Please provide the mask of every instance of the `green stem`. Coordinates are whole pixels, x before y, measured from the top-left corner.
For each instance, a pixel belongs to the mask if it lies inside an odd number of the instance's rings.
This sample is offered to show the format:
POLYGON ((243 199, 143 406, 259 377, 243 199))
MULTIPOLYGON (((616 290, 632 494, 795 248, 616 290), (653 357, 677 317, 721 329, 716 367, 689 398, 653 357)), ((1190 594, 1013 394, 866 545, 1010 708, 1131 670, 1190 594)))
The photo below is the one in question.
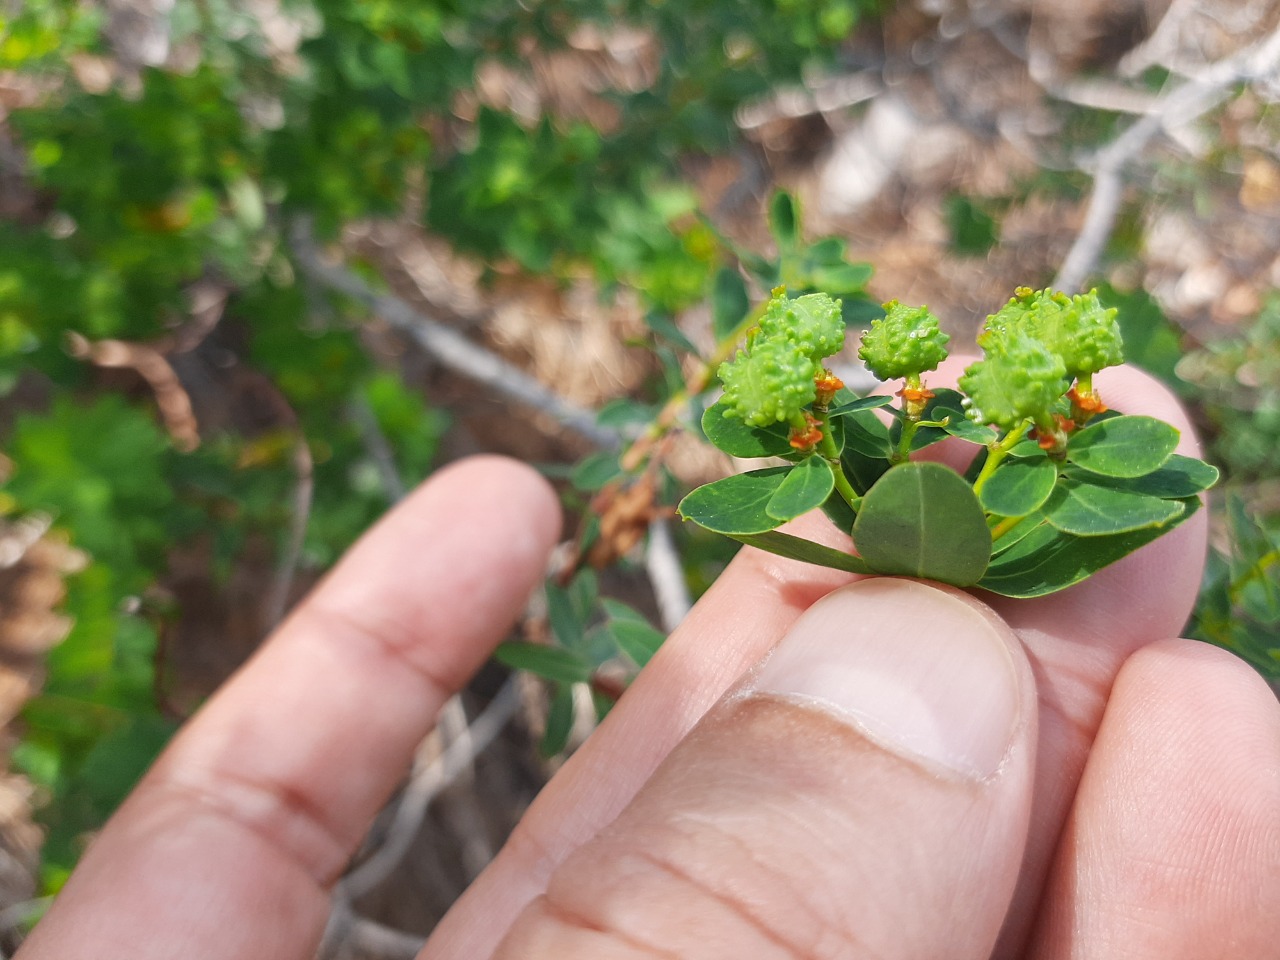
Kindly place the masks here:
POLYGON ((891 463, 896 464, 908 461, 912 443, 915 435, 921 423, 918 419, 903 418, 900 438, 896 448, 889 458, 891 463))
POLYGON ((1002 461, 1007 457, 1010 450, 1022 440, 1029 421, 1024 421, 1002 437, 988 445, 988 454, 987 459, 974 483, 973 487, 975 494, 979 494, 987 481, 1002 461))
POLYGON ((1090 396, 1093 394, 1092 379, 1092 372, 1082 372, 1077 375, 1076 381, 1077 393, 1082 396, 1090 396))
POLYGON ((826 405, 814 403, 813 408, 814 415, 818 422, 822 437, 818 445, 818 451, 831 465, 835 480, 835 488, 855 514, 860 506, 861 498, 851 484, 844 472, 840 457, 840 452, 835 443, 829 424, 828 409, 826 405))
POLYGON ((993 542, 1006 533, 1023 520, 1026 516, 1020 516, 1016 517, 1005 517, 991 529, 991 535, 993 542))

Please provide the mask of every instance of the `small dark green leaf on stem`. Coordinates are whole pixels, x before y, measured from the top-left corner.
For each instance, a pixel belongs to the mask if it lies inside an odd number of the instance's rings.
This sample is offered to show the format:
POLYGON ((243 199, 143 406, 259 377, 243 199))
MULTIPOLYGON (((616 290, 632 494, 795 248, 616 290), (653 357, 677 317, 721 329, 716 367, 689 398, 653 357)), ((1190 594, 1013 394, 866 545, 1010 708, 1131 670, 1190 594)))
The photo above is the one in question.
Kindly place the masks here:
POLYGON ((766 512, 776 520, 783 521, 793 519, 821 506, 833 491, 835 482, 831 465, 822 457, 814 455, 808 457, 792 468, 766 505, 766 512))
POLYGON ((789 442, 789 427, 784 423, 775 423, 765 427, 751 427, 737 416, 726 416, 727 405, 721 400, 715 403, 704 412, 701 423, 703 431, 709 441, 719 449, 732 456, 746 459, 789 455, 795 452, 789 442))
POLYGON ((1000 465, 988 478, 979 495, 982 506, 991 513, 1006 517, 1021 517, 1034 512, 1047 500, 1052 492, 1058 475, 1055 465, 1045 457, 1040 459, 1010 460, 1000 465))
POLYGON ((591 667, 581 655, 563 648, 525 642, 508 642, 499 645, 494 654, 496 660, 513 669, 525 670, 550 680, 568 684, 589 681, 591 674, 591 667))
POLYGON ((770 516, 765 508, 783 482, 791 468, 786 466, 763 469, 725 478, 695 489, 682 500, 677 510, 684 519, 691 520, 711 531, 731 536, 758 534, 776 528, 782 521, 770 516))
POLYGON ((1170 458, 1178 442, 1180 432, 1171 425, 1151 417, 1139 416, 1119 416, 1091 424, 1072 436, 1068 444, 1067 458, 1077 466, 1089 472, 1111 477, 1132 478, 1142 476, 1158 469, 1170 458))
POLYGON ((1062 481, 1045 507, 1044 513, 1050 524, 1063 532, 1082 537, 1108 536, 1151 527, 1164 527, 1183 513, 1184 508, 1180 500, 1167 500, 1108 487, 1062 481))
POLYGON ((711 298, 714 335, 718 343, 730 336, 744 320, 750 308, 748 292, 744 281, 737 271, 728 267, 723 267, 716 273, 711 298))

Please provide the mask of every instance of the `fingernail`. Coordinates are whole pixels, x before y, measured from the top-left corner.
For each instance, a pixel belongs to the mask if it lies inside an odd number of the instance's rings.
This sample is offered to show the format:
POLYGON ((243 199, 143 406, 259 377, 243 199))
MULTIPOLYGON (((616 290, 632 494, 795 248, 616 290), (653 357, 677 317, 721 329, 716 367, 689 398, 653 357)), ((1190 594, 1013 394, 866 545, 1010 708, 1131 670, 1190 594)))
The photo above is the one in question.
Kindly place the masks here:
POLYGON ((994 774, 1010 750, 1019 719, 1019 685, 1006 627, 960 597, 914 581, 874 578, 843 587, 821 600, 801 616, 748 683, 748 691, 807 702, 832 712, 890 751, 979 780, 994 774))

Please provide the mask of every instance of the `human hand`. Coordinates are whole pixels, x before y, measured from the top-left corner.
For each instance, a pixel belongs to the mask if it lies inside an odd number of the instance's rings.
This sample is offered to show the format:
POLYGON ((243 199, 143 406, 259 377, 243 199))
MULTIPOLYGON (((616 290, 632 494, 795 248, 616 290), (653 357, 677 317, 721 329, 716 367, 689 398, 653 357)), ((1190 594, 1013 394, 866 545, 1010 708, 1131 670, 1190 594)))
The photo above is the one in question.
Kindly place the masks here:
MULTIPOLYGON (((501 855, 442 923, 423 954, 432 960, 499 958, 790 957, 1244 957, 1271 956, 1279 939, 1280 809, 1280 707, 1246 666, 1214 648, 1174 640, 1195 597, 1205 534, 1203 516, 1077 587, 1045 599, 982 606, 961 593, 903 580, 867 581, 745 550, 669 641, 598 731, 549 784, 501 855)), ((99 839, 19 957, 311 957, 324 925, 330 887, 438 709, 502 635, 537 579, 556 530, 554 500, 528 470, 484 459, 443 471, 371 533, 177 740, 99 839)), ((1142 377, 1120 370, 1102 386, 1116 406, 1186 425, 1175 404, 1142 377)))

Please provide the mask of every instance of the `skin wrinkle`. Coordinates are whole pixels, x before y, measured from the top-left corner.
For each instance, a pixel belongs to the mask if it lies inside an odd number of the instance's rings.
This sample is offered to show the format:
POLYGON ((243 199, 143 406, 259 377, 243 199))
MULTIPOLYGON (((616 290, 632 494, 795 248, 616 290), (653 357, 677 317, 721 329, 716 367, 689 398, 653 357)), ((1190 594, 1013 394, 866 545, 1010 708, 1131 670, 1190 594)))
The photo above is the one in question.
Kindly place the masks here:
POLYGON ((615 928, 609 928, 596 924, 583 914, 575 910, 569 905, 556 902, 550 896, 542 895, 536 899, 543 910, 555 920, 568 927, 601 934, 619 941, 632 949, 640 951, 649 956, 666 960, 686 960, 677 955, 660 949, 630 936, 615 928))
MULTIPOLYGON (((450 677, 438 675, 435 667, 430 667, 413 656, 414 651, 429 645, 413 643, 414 632, 388 628, 371 620, 366 620, 340 608, 332 608, 326 604, 318 602, 306 605, 298 614, 304 625, 309 618, 319 622, 312 632, 313 636, 321 636, 331 643, 345 644, 353 638, 366 644, 374 654, 390 663, 394 669, 402 667, 424 682, 427 697, 442 703, 448 699, 452 692, 467 681, 469 676, 450 677), (332 629, 334 622, 345 628, 340 639, 332 629)), ((463 634, 469 631, 455 628, 449 632, 463 634)), ((451 646, 442 640, 435 640, 442 648, 451 646)))
MULTIPOLYGON (((765 940, 784 950, 796 960, 817 960, 816 955, 801 948, 753 914, 749 904, 733 896, 727 891, 717 890, 689 871, 680 868, 673 859, 660 856, 649 850, 636 846, 631 851, 632 855, 648 863, 659 871, 687 884, 706 897, 722 906, 765 940)), ((725 831, 719 831, 739 846, 745 846, 740 838, 733 837, 725 831)), ((752 863, 759 864, 759 859, 750 856, 752 863)))
MULTIPOLYGON (((750 844, 740 836, 723 826, 724 817, 699 817, 695 811, 686 811, 670 820, 669 827, 678 831, 682 824, 692 824, 694 837, 708 829, 738 851, 742 861, 751 865, 756 876, 763 875, 774 882, 757 882, 756 887, 775 891, 793 886, 786 873, 753 851, 750 844)), ((854 835, 856 823, 840 811, 832 809, 831 805, 799 791, 787 798, 787 804, 781 805, 758 802, 758 815, 752 818, 760 822, 777 822, 768 814, 781 812, 786 819, 803 828, 806 823, 817 823, 834 814, 848 825, 848 835, 854 835), (810 820, 803 816, 803 811, 814 811, 816 815, 810 820)), ((812 943, 819 943, 825 934, 832 942, 847 943, 849 939, 845 934, 849 924, 839 931, 807 892, 796 891, 798 895, 789 899, 791 909, 804 911, 804 922, 795 921, 796 928, 812 934, 807 940, 812 943)), ((768 938, 797 956, 816 957, 822 955, 816 946, 797 943, 776 931, 768 938)), ((716 898, 724 902, 734 900, 745 915, 753 909, 750 903, 726 891, 716 898)), ((682 875, 697 887, 710 890, 709 884, 694 879, 687 871, 680 871, 671 860, 672 873, 682 875)), ((768 932, 771 926, 761 918, 752 923, 757 928, 768 932)), ((818 867, 815 863, 813 876, 817 876, 818 867)))
POLYGON ((350 856, 350 842, 327 823, 323 810, 308 802, 300 791, 288 790, 282 784, 242 777, 229 771, 205 772, 205 777, 186 779, 179 770, 162 775, 147 786, 159 795, 147 801, 165 805, 169 802, 202 810, 254 835, 308 875, 322 892, 329 890, 343 872, 350 856), (245 794, 266 800, 266 808, 258 814, 252 811, 253 804, 244 800, 245 794))

